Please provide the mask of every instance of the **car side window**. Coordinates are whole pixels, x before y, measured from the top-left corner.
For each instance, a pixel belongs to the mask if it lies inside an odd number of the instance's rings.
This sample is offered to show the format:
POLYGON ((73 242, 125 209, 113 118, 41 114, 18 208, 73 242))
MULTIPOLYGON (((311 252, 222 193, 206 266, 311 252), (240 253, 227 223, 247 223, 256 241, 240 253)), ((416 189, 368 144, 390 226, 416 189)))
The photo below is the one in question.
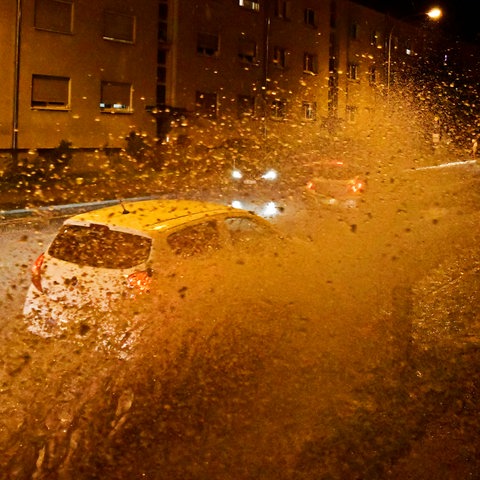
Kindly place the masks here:
POLYGON ((236 245, 248 242, 257 241, 261 239, 267 238, 272 234, 268 227, 252 219, 244 217, 231 217, 226 219, 225 220, 225 225, 230 235, 231 241, 233 245, 236 245))
POLYGON ((211 221, 200 224, 186 227, 179 231, 170 234, 167 238, 167 242, 175 254, 184 257, 190 257, 195 255, 204 254, 221 248, 220 236, 218 230, 217 225, 215 221, 211 221))

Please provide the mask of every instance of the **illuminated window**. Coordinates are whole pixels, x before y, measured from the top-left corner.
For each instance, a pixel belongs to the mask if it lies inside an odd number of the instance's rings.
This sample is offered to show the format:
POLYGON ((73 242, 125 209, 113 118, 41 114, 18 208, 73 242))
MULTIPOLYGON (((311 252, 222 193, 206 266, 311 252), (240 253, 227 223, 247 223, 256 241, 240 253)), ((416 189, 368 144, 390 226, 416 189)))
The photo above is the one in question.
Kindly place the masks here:
POLYGON ((411 41, 408 39, 409 40, 405 40, 404 47, 406 56, 407 55, 413 55, 413 50, 411 41))
POLYGON ((35 3, 34 24, 37 29, 60 33, 67 34, 71 34, 73 31, 73 5, 72 1, 64 0, 36 0, 35 3))
POLYGON ((197 52, 203 55, 210 56, 214 56, 218 54, 219 46, 219 40, 218 35, 205 33, 199 33, 197 36, 197 52))
POLYGON ((131 15, 107 11, 104 14, 103 37, 104 39, 122 42, 131 43, 135 42, 135 17, 131 15))
POLYGON ((68 77, 64 77, 41 75, 32 75, 32 85, 31 106, 34 108, 56 109, 67 110, 70 106, 70 80, 68 77))
POLYGON ((213 93, 201 92, 197 91, 196 94, 195 106, 197 115, 209 118, 216 118, 217 114, 217 94, 213 93))
POLYGON ((132 87, 130 83, 103 81, 101 84, 101 92, 100 107, 102 111, 106 111, 114 113, 127 113, 132 111, 131 102, 131 97, 132 87))
POLYGON ((255 11, 259 11, 260 9, 260 5, 259 1, 251 0, 239 0, 239 6, 255 11))

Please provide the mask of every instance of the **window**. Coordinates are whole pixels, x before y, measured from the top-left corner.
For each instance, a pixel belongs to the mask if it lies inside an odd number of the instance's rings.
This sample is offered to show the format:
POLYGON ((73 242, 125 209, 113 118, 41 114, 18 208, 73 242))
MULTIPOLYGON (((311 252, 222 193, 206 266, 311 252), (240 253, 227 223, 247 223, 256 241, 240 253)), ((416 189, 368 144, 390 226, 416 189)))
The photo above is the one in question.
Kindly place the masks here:
POLYGON ((350 122, 355 122, 358 110, 357 106, 347 105, 346 109, 347 121, 350 122))
POLYGON ((329 60, 329 64, 328 62, 329 68, 329 72, 332 73, 337 71, 337 59, 334 57, 330 57, 329 60))
POLYGON ((330 5, 330 27, 333 29, 335 29, 337 25, 337 3, 335 0, 331 0, 330 5))
POLYGON ((100 108, 104 111, 123 113, 132 112, 131 103, 131 84, 118 82, 103 81, 101 84, 101 93, 100 108))
POLYGON ((316 102, 305 102, 307 101, 303 102, 303 116, 305 120, 309 120, 313 121, 316 120, 316 113, 317 107, 316 102))
POLYGON ((252 117, 254 114, 254 110, 255 104, 254 97, 245 95, 240 95, 237 97, 238 111, 238 118, 248 117, 252 117))
POLYGON ((184 257, 190 257, 196 255, 206 254, 213 250, 217 250, 221 248, 220 236, 217 227, 216 222, 211 221, 201 224, 187 227, 168 236, 167 242, 175 254, 184 257))
POLYGON ((167 50, 159 49, 157 51, 157 85, 156 96, 157 104, 165 104, 166 100, 166 93, 167 71, 167 50))
POLYGON ((260 5, 259 1, 253 0, 239 0, 239 6, 255 11, 259 11, 260 9, 260 5))
POLYGON ((157 51, 157 82, 162 83, 166 83, 166 70, 167 54, 167 50, 164 50, 160 49, 158 50, 157 51))
POLYGON ((103 39, 129 43, 133 43, 135 39, 135 17, 131 15, 107 11, 104 14, 103 39))
POLYGON ((404 43, 404 50, 406 55, 413 55, 413 50, 412 43, 408 38, 404 43))
POLYGON ((196 101, 195 103, 197 115, 206 117, 211 118, 216 118, 217 114, 217 93, 212 93, 200 92, 196 91, 196 101))
POLYGON ((34 24, 37 29, 66 34, 71 34, 73 31, 73 5, 72 1, 64 0, 36 0, 35 3, 34 24))
POLYGON ((197 53, 208 56, 214 56, 218 54, 219 46, 219 40, 218 35, 214 34, 202 33, 197 34, 197 53))
POLYGON ((275 4, 275 15, 277 18, 290 19, 291 13, 291 1, 287 0, 277 0, 275 4))
POLYGON ((315 28, 317 27, 317 16, 314 10, 307 8, 304 12, 304 20, 305 24, 315 28))
POLYGON ((33 75, 32 80, 32 89, 31 106, 35 108, 62 109, 67 110, 70 106, 70 80, 68 77, 64 77, 41 75, 33 75))
POLYGON ((377 81, 377 71, 375 66, 371 66, 369 70, 369 84, 372 86, 376 85, 377 81))
POLYGON ((303 68, 304 72, 310 73, 313 74, 317 74, 318 72, 318 59, 317 55, 308 53, 304 53, 304 63, 303 68))
POLYGON ((281 119, 285 118, 286 108, 286 101, 284 100, 276 99, 272 101, 271 106, 271 117, 274 119, 281 119))
POLYGON ((158 40, 161 42, 166 42, 168 39, 168 0, 161 0, 159 6, 158 30, 158 40))
POLYGON ((382 48, 381 34, 377 31, 373 31, 371 35, 371 45, 377 48, 382 48))
POLYGON ((285 68, 287 65, 287 51, 285 48, 281 47, 275 46, 273 50, 273 54, 272 63, 276 66, 280 68, 285 68))
POLYGON ((256 60, 257 50, 257 45, 255 41, 251 39, 245 37, 241 37, 239 43, 239 51, 238 55, 241 61, 247 63, 253 64, 256 60))
POLYGON ((149 259, 152 243, 152 239, 146 236, 113 230, 106 225, 96 224, 89 225, 67 225, 57 234, 48 251, 52 257, 79 265, 112 269, 128 269, 145 262, 149 259))
POLYGON ((354 63, 350 63, 348 66, 348 78, 352 80, 358 80, 359 78, 359 69, 358 65, 354 63))
POLYGON ((354 40, 355 40, 359 38, 359 25, 356 23, 354 23, 350 25, 350 38, 354 40))

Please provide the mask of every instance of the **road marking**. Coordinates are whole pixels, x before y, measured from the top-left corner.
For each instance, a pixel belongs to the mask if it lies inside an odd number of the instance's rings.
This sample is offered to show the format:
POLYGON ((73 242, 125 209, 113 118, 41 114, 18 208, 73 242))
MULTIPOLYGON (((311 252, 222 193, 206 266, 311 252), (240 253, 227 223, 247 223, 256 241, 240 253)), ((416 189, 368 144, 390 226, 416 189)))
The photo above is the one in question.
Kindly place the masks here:
POLYGON ((438 165, 415 168, 409 171, 417 171, 424 170, 437 169, 466 165, 472 165, 477 163, 477 161, 475 160, 465 160, 467 161, 463 161, 451 162, 438 165))

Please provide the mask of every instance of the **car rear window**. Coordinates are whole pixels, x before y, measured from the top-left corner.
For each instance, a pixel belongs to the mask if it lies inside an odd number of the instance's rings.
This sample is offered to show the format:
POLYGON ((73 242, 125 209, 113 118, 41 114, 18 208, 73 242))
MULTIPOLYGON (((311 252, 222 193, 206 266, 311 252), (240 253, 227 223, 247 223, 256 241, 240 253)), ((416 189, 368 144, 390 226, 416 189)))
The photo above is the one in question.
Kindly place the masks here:
POLYGON ((141 235, 113 230, 103 225, 92 224, 88 226, 70 225, 63 226, 49 247, 48 253, 55 258, 80 265, 113 269, 124 269, 133 267, 147 260, 150 254, 152 239, 141 235))

